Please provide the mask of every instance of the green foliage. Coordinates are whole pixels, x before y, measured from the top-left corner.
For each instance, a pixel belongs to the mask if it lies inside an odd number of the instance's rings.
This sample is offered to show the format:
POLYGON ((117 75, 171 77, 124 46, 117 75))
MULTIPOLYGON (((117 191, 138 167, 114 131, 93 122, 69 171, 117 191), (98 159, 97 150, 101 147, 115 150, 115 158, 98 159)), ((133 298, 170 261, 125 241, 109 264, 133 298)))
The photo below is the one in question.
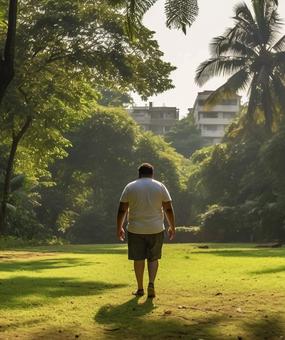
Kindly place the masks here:
POLYGON ((193 116, 190 113, 188 116, 178 121, 174 127, 167 133, 165 137, 166 141, 170 143, 175 148, 177 152, 181 154, 187 158, 191 156, 195 151, 203 146, 203 139, 200 132, 195 125, 193 116))
POLYGON ((136 91, 141 95, 145 97, 152 95, 172 87, 172 83, 169 77, 170 72, 175 69, 168 63, 161 61, 162 53, 153 37, 154 33, 141 26, 139 30, 140 39, 131 42, 125 30, 124 17, 120 8, 108 6, 106 1, 71 1, 67 0, 59 1, 48 0, 39 2, 30 0, 22 4, 19 15, 18 44, 22 48, 18 48, 19 66, 35 78, 39 78, 42 70, 48 69, 50 76, 55 75, 54 69, 63 68, 72 77, 80 75, 86 78, 96 88, 106 88, 121 91, 136 91))
POLYGON ((186 34, 187 27, 190 27, 195 20, 198 13, 198 6, 196 0, 166 0, 165 5, 165 10, 167 18, 167 27, 180 29, 186 34))
POLYGON ((178 220, 186 224, 188 216, 187 201, 184 202, 188 165, 186 160, 172 149, 161 137, 142 132, 126 112, 109 108, 100 108, 76 130, 68 136, 73 146, 69 150, 69 155, 66 159, 56 162, 53 168, 53 181, 58 184, 50 189, 42 190, 43 204, 39 214, 42 223, 46 223, 48 227, 57 228, 54 232, 67 237, 76 242, 115 242, 114 224, 119 200, 122 190, 126 184, 137 177, 137 168, 140 163, 146 161, 153 163, 155 167, 156 178, 164 182, 168 187, 173 196, 177 211, 178 220))
POLYGON ((18 250, 33 247, 40 246, 44 246, 61 245, 66 244, 66 240, 55 238, 57 237, 52 237, 44 239, 37 239, 39 238, 31 239, 21 238, 13 236, 1 236, 0 239, 0 250, 5 250, 9 249, 13 250, 17 249, 18 250))
MULTIPOLYGON (((30 181, 23 175, 16 175, 11 180, 9 199, 7 205, 7 234, 14 237, 19 238, 23 237, 29 239, 42 239, 50 235, 49 230, 45 230, 38 220, 35 213, 35 208, 40 205, 40 197, 33 184, 34 183, 30 181)), ((2 194, 3 186, 3 174, 0 178, 0 191, 2 194)))
POLYGON ((203 234, 202 229, 200 226, 192 226, 188 227, 184 226, 177 226, 176 229, 175 242, 182 243, 188 243, 201 242, 205 241, 205 238, 203 234))
POLYGON ((207 240, 226 241, 271 241, 285 239, 285 217, 284 212, 285 202, 284 165, 282 161, 284 150, 284 127, 283 123, 271 138, 266 138, 262 132, 262 127, 252 135, 244 134, 232 136, 227 136, 226 143, 197 151, 192 157, 192 170, 188 185, 192 203, 193 222, 200 222, 207 240))
MULTIPOLYGON (((187 27, 190 27, 195 20, 198 13, 198 7, 197 0, 165 0, 165 13, 167 18, 166 23, 166 27, 171 28, 180 29, 186 34, 187 27)), ((144 14, 158 1, 156 0, 107 0, 112 5, 119 5, 125 9, 125 13, 127 18, 127 27, 130 37, 133 38, 138 33, 137 30, 141 25, 144 14)))
MULTIPOLYGON (((73 130, 96 111, 100 102, 106 105, 119 105, 130 100, 128 95, 129 91, 137 91, 143 98, 173 87, 169 75, 175 68, 161 59, 162 53, 153 37, 153 33, 141 25, 139 29, 140 39, 131 42, 125 28, 124 16, 120 8, 112 8, 104 1, 59 1, 50 0, 40 1, 29 0, 19 2, 19 12, 17 29, 15 77, 4 99, 0 114, 0 134, 1 142, 0 173, 4 175, 12 141, 19 137, 13 169, 14 174, 24 173, 31 188, 36 187, 34 195, 40 191, 55 184, 51 176, 50 168, 55 161, 66 157, 71 149, 71 144, 68 133, 73 130), (28 122, 32 122, 22 136, 21 132, 28 122)), ((38 223, 35 211, 41 214, 40 198, 34 201, 29 188, 25 186, 27 200, 15 199, 10 195, 8 208, 13 209, 14 203, 17 208, 9 218, 9 233, 34 237, 37 229, 40 235, 49 234, 52 229, 46 228, 44 232, 42 225, 38 223)), ((59 218, 53 221, 52 230, 62 234, 76 218, 78 213, 69 208, 60 212, 59 218)), ((72 174, 75 185, 76 198, 75 205, 81 208, 88 200, 90 195, 88 189, 81 193, 79 188, 81 181, 87 181, 88 173, 77 174, 75 170, 72 174)), ((0 30, 1 45, 5 40, 5 30, 0 30)), ((128 131, 130 121, 123 126, 128 131)), ((116 136, 109 132, 109 140, 116 136)))

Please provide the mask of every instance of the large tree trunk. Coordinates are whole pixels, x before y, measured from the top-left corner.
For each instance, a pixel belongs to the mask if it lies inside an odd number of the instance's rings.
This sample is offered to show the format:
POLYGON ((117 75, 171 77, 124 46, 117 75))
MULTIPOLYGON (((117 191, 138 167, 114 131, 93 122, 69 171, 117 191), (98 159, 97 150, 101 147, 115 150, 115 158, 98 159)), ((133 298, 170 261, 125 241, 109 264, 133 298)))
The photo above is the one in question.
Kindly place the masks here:
POLYGON ((18 0, 10 0, 9 3, 8 26, 4 51, 3 55, 1 56, 0 65, 0 105, 4 96, 8 86, 12 80, 14 76, 14 70, 15 48, 16 29, 17 15, 17 6, 18 0))
POLYGON ((251 83, 251 88, 247 110, 247 120, 249 128, 252 129, 254 124, 254 116, 256 109, 256 98, 257 94, 256 90, 257 80, 258 75, 256 74, 255 74, 251 83))
POLYGON ((23 126, 19 132, 15 135, 13 135, 12 142, 11 146, 8 160, 6 170, 2 195, 2 199, 0 209, 0 235, 5 233, 7 209, 7 205, 9 197, 11 179, 13 171, 13 167, 16 153, 19 143, 30 126, 32 121, 32 117, 28 116, 23 126))
POLYGON ((269 79, 268 79, 266 84, 263 89, 262 98, 264 114, 265 122, 265 129, 268 134, 270 134, 272 131, 273 119, 273 112, 272 108, 273 104, 272 99, 270 92, 269 83, 269 79))

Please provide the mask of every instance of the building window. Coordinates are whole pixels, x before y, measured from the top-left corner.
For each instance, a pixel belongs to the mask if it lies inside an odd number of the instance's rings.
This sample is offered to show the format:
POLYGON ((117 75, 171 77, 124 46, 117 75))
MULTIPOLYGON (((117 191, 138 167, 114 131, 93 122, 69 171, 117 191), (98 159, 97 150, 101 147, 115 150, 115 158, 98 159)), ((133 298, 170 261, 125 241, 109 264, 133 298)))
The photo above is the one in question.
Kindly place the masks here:
POLYGON ((201 118, 218 118, 218 112, 214 112, 208 111, 210 112, 203 112, 199 113, 201 114, 201 118))
POLYGON ((217 131, 218 130, 218 126, 216 125, 203 125, 203 129, 209 131, 217 131))
POLYGON ((230 119, 234 118, 235 114, 236 113, 228 112, 223 112, 223 118, 230 119))
POLYGON ((152 119, 163 119, 164 118, 164 114, 163 113, 159 113, 155 112, 157 113, 152 113, 152 119))

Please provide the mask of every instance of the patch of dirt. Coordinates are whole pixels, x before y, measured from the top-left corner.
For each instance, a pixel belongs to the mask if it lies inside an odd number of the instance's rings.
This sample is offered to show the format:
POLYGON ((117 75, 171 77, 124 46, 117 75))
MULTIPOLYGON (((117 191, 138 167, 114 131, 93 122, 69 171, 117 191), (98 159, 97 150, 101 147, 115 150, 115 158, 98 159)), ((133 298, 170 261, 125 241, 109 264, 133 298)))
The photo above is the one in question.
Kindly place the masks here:
POLYGON ((50 253, 32 252, 1 252, 0 255, 0 261, 11 260, 27 259, 40 257, 44 257, 55 256, 55 253, 50 253))

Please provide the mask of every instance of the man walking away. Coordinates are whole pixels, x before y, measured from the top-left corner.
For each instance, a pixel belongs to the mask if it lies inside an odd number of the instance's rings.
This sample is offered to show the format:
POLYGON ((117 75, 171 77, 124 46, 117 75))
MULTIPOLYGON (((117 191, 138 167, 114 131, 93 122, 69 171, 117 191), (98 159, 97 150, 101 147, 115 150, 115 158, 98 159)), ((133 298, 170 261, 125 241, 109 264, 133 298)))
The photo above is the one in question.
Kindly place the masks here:
POLYGON ((122 242, 125 238, 125 232, 123 227, 127 214, 128 216, 128 223, 127 227, 128 233, 128 258, 134 261, 134 267, 137 283, 137 289, 133 294, 137 296, 144 296, 143 279, 146 258, 147 260, 149 281, 148 290, 148 297, 151 298, 155 297, 155 291, 154 284, 158 268, 158 261, 161 257, 161 253, 164 235, 164 213, 166 217, 169 225, 168 232, 169 239, 172 240, 175 235, 175 219, 171 197, 165 185, 158 181, 154 180, 154 169, 152 165, 148 163, 144 163, 138 168, 140 178, 126 185, 122 193, 119 206, 117 218, 117 236, 122 242))

